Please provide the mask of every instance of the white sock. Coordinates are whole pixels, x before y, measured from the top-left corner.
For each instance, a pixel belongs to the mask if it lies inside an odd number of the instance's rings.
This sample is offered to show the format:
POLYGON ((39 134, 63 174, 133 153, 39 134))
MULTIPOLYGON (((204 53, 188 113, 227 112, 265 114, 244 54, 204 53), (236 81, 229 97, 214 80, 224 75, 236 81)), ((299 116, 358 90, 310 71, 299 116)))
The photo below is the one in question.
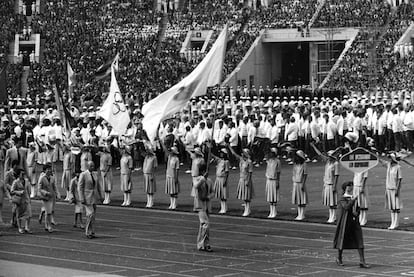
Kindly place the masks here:
POLYGON ((394 213, 394 228, 397 228, 399 225, 399 213, 395 212, 397 213, 394 213))

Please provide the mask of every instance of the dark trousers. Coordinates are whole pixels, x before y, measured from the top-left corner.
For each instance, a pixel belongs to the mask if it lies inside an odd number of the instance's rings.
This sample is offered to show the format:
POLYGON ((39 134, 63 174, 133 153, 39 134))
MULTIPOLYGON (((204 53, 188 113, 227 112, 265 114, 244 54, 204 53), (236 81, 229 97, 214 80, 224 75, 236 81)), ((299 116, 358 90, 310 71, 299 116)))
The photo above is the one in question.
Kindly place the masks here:
POLYGON ((380 153, 384 153, 385 152, 386 142, 386 138, 385 134, 381 134, 383 135, 377 135, 377 142, 376 140, 377 149, 380 153))
POLYGON ((396 132, 392 134, 394 135, 395 148, 395 151, 399 152, 400 150, 401 152, 402 146, 402 133, 400 132, 396 132))
POLYGON ((406 141, 406 146, 407 150, 412 151, 413 151, 414 147, 414 130, 408 130, 403 133, 405 133, 406 141))
POLYGON ((386 147, 388 151, 390 151, 394 150, 395 146, 394 137, 393 131, 389 129, 388 128, 386 132, 387 140, 386 147))

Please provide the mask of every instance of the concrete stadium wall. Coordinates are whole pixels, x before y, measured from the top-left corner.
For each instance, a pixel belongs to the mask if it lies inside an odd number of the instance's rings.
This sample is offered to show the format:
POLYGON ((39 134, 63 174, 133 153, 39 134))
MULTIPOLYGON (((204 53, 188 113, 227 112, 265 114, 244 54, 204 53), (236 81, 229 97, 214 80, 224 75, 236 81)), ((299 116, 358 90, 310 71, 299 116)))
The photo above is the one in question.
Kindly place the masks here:
POLYGON ((270 48, 263 46, 265 45, 261 42, 263 34, 262 32, 256 39, 241 62, 239 64, 235 70, 231 73, 223 83, 225 85, 236 87, 238 83, 242 85, 246 84, 249 87, 253 85, 257 85, 266 84, 271 80, 272 65, 273 61, 266 58, 270 56, 270 48))

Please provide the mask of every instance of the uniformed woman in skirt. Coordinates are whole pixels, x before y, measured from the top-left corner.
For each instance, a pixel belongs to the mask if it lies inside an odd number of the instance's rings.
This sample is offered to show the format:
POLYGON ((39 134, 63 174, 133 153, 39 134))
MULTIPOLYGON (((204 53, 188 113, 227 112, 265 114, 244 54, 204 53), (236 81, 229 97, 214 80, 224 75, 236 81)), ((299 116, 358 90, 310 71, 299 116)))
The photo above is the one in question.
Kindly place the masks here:
POLYGON ((154 152, 151 147, 146 147, 145 152, 145 156, 143 164, 143 170, 144 182, 145 192, 147 195, 147 201, 146 208, 152 208, 154 204, 153 198, 156 191, 156 182, 154 172, 158 165, 157 160, 157 158, 154 152))
POLYGON ((386 208, 391 211, 391 223, 388 229, 392 230, 396 229, 399 225, 399 214, 402 207, 402 203, 400 197, 400 191, 402 178, 401 169, 399 162, 401 158, 396 152, 389 154, 390 161, 384 161, 381 159, 379 159, 380 163, 387 168, 386 177, 386 194, 385 192, 386 200, 386 208))
POLYGON ((178 156, 179 154, 178 148, 174 146, 173 145, 168 152, 168 156, 166 174, 166 180, 165 193, 169 195, 170 197, 170 206, 167 208, 172 210, 176 209, 177 204, 176 203, 177 198, 180 191, 180 185, 178 180, 179 160, 178 156))
POLYGON ((214 185, 214 194, 217 199, 220 199, 221 207, 219 214, 225 214, 227 211, 227 200, 229 191, 228 188, 228 180, 230 165, 228 151, 226 148, 222 148, 219 152, 218 157, 215 157, 217 163, 216 168, 216 177, 214 185))
POLYGON ((237 198, 244 201, 244 213, 241 215, 245 217, 250 215, 251 211, 250 207, 250 203, 254 195, 254 191, 252 179, 253 167, 253 162, 252 162, 250 150, 246 148, 243 149, 241 155, 237 155, 231 147, 229 147, 230 150, 235 157, 239 160, 240 176, 237 189, 237 198))
POLYGON ((338 150, 331 150, 326 153, 326 155, 319 150, 315 145, 311 143, 311 145, 317 154, 326 162, 324 171, 322 201, 324 206, 329 206, 329 217, 326 223, 334 223, 336 220, 336 210, 338 201, 337 190, 337 184, 339 177, 339 163, 336 155, 338 150))
POLYGON ((110 199, 110 195, 112 190, 113 180, 113 176, 112 169, 113 161, 111 153, 111 146, 107 141, 106 144, 103 148, 102 152, 100 152, 100 161, 99 163, 100 171, 102 182, 101 181, 102 187, 102 191, 104 191, 104 199, 103 204, 109 204, 111 200, 110 199))
POLYGON ((280 181, 281 163, 278 157, 278 149, 274 147, 269 150, 266 160, 267 164, 266 171, 266 200, 270 205, 270 212, 267 218, 275 218, 277 214, 276 206, 279 201, 280 197, 280 181))
POLYGON ((132 190, 132 180, 133 160, 131 154, 132 148, 130 145, 126 145, 123 150, 123 153, 120 161, 121 179, 121 191, 123 191, 124 195, 124 200, 121 206, 130 206, 131 204, 131 198, 130 198, 132 190))
POLYGON ((306 165, 305 160, 306 162, 306 157, 305 153, 301 150, 297 150, 297 151, 293 153, 293 159, 294 165, 293 163, 292 180, 293 184, 292 195, 292 204, 298 205, 298 214, 295 220, 303 220, 305 217, 305 208, 308 203, 308 198, 306 184, 307 174, 306 165))

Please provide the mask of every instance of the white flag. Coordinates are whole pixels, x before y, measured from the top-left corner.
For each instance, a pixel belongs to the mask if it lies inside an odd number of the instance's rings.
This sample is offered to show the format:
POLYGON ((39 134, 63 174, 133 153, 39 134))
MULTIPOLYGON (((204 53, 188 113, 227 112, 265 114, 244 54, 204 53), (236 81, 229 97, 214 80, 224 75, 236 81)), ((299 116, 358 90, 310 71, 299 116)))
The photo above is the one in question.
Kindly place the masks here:
POLYGON ((206 94, 207 88, 221 83, 223 65, 227 43, 227 35, 228 29, 226 25, 209 52, 197 67, 187 76, 177 84, 150 101, 145 105, 143 107, 142 112, 144 116, 143 122, 143 127, 149 138, 152 142, 156 136, 158 127, 161 121, 180 111, 192 97, 201 96, 206 94))
POLYGON ((76 80, 75 79, 75 75, 73 70, 70 64, 68 63, 70 62, 67 62, 67 66, 68 82, 68 87, 70 88, 74 85, 75 85, 76 80))
POLYGON ((124 134, 130 121, 129 113, 125 105, 121 94, 115 77, 114 69, 112 66, 111 71, 111 78, 110 91, 108 96, 101 108, 96 114, 100 116, 108 122, 112 126, 113 130, 117 132, 120 135, 124 134))

